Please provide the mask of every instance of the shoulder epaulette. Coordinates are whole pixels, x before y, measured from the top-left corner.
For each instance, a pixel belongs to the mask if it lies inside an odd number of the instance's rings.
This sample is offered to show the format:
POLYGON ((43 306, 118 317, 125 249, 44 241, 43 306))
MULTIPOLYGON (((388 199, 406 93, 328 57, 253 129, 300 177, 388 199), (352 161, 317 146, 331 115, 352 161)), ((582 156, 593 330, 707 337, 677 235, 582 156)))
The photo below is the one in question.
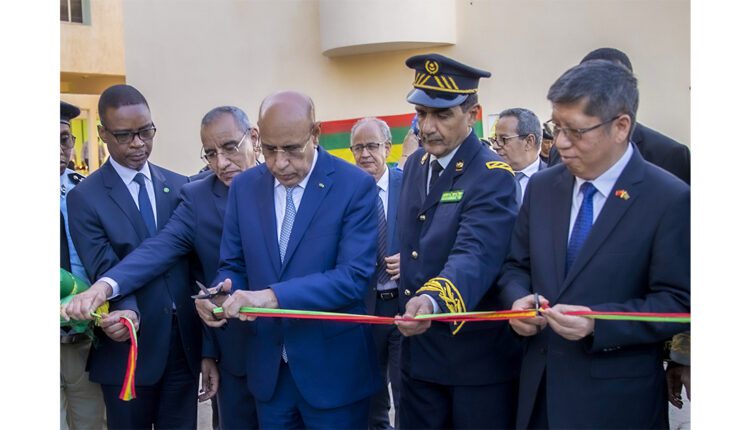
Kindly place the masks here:
POLYGON ((500 161, 490 161, 486 163, 486 166, 488 170, 497 169, 503 169, 508 171, 515 176, 515 173, 508 163, 507 165, 507 163, 500 161))
POLYGON ((86 177, 76 172, 75 172, 73 173, 68 174, 68 177, 71 181, 72 182, 77 185, 79 183, 86 177))

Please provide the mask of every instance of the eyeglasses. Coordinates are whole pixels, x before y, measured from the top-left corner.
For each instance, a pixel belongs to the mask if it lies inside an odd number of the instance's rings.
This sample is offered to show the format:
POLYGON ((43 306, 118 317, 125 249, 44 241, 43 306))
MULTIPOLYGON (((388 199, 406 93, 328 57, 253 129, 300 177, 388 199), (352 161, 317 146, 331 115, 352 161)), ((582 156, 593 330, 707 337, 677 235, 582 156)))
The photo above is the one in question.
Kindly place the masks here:
POLYGON ((365 148, 368 152, 372 153, 378 150, 380 146, 385 145, 387 141, 385 142, 371 142, 363 144, 357 144, 350 147, 350 149, 353 153, 358 154, 362 153, 365 148))
POLYGON ((261 141, 260 145, 262 153, 266 159, 276 157, 277 154, 284 153, 291 157, 300 157, 303 155, 313 136, 313 130, 311 127, 310 133, 304 144, 295 144, 280 146, 265 145, 261 141))
POLYGON ((139 130, 135 132, 127 131, 120 131, 114 132, 108 129, 102 124, 102 128, 114 137, 118 144, 125 145, 129 145, 133 141, 136 134, 142 142, 150 142, 154 138, 157 128, 152 124, 146 128, 139 130))
POLYGON ((578 129, 572 128, 561 127, 554 123, 552 119, 544 123, 545 126, 549 128, 554 139, 556 139, 561 131, 565 134, 566 138, 571 141, 580 140, 584 134, 588 132, 610 123, 614 121, 619 118, 623 114, 615 116, 611 119, 587 128, 578 129))
POLYGON ((522 135, 517 135, 502 137, 489 137, 488 139, 491 143, 493 149, 499 149, 504 146, 508 144, 508 141, 514 138, 520 137, 524 138, 528 136, 528 134, 522 135))
POLYGON ((60 146, 64 149, 68 150, 73 148, 75 144, 76 138, 74 135, 70 134, 64 134, 66 135, 61 135, 60 140, 60 146))
POLYGON ((231 158, 237 156, 242 145, 250 130, 251 129, 247 129, 238 142, 228 142, 223 145, 223 149, 213 149, 205 150, 205 148, 201 148, 201 157, 206 163, 211 164, 217 162, 219 154, 223 155, 226 158, 231 158))

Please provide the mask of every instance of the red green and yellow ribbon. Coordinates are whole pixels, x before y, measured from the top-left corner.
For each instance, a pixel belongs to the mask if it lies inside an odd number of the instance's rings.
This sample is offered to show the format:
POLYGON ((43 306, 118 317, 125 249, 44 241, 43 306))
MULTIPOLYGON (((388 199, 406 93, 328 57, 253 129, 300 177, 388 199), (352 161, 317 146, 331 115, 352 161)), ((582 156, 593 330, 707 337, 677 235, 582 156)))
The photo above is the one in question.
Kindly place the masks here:
MULTIPOLYGON (((372 324, 394 324, 397 318, 389 317, 329 312, 246 307, 242 307, 239 312, 248 316, 265 317, 309 319, 372 324)), ((425 320, 447 322, 487 321, 531 318, 537 315, 536 309, 528 310, 511 310, 447 313, 417 315, 413 318, 400 318, 401 321, 421 321, 425 320)), ((570 311, 563 314, 574 316, 580 316, 593 319, 677 323, 690 323, 690 313, 656 313, 632 312, 570 311)), ((220 306, 212 310, 216 314, 220 314, 224 311, 220 306)))
POLYGON ((119 398, 124 401, 129 401, 136 398, 135 383, 135 375, 138 351, 138 347, 137 336, 134 324, 128 317, 120 317, 119 321, 128 328, 130 339, 130 347, 125 376, 119 398))

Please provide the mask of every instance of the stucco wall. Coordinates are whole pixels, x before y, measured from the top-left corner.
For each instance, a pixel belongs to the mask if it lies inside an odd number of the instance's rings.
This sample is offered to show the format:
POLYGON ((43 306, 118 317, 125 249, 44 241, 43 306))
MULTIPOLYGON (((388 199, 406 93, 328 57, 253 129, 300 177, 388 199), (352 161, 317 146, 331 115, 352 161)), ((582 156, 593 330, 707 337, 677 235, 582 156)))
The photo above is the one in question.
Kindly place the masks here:
MULTIPOLYGON (((254 121, 261 99, 277 89, 297 89, 308 93, 316 103, 318 120, 334 120, 361 116, 407 113, 414 109, 404 101, 414 74, 403 65, 406 58, 417 53, 437 51, 493 73, 493 77, 480 82, 480 99, 486 115, 509 107, 522 106, 534 110, 543 121, 549 118, 550 107, 544 96, 553 81, 592 49, 604 46, 616 47, 628 53, 640 82, 641 100, 638 120, 690 145, 690 28, 689 0, 456 0, 456 45, 432 48, 328 58, 321 53, 318 1, 166 0, 129 0, 123 3, 125 54, 128 83, 137 86, 148 99, 159 130, 151 160, 182 173, 195 172, 202 164, 199 156, 199 120, 208 109, 221 104, 234 104, 244 109, 254 121)), ((361 26, 389 26, 389 21, 373 22, 367 10, 361 12, 361 26)), ((412 17, 413 25, 420 26, 419 16, 412 17)))
MULTIPOLYGON (((61 33, 60 68, 61 72, 68 72, 111 75, 125 75, 125 50, 123 42, 122 0, 90 0, 90 6, 91 24, 87 25, 75 23, 60 22, 60 29, 61 33)), ((138 29, 138 20, 129 23, 130 29, 138 29)))

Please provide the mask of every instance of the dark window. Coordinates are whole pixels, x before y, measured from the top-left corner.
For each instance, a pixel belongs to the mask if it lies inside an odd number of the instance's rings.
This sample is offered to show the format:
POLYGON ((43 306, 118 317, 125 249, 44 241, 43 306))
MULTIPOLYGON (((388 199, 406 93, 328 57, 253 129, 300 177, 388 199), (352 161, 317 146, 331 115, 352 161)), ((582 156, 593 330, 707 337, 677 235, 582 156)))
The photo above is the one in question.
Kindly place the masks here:
POLYGON ((87 6, 87 0, 60 0, 60 20, 65 22, 80 23, 88 23, 87 14, 85 10, 87 6))
POLYGON ((68 0, 60 0, 60 20, 63 21, 69 21, 69 15, 68 0))

